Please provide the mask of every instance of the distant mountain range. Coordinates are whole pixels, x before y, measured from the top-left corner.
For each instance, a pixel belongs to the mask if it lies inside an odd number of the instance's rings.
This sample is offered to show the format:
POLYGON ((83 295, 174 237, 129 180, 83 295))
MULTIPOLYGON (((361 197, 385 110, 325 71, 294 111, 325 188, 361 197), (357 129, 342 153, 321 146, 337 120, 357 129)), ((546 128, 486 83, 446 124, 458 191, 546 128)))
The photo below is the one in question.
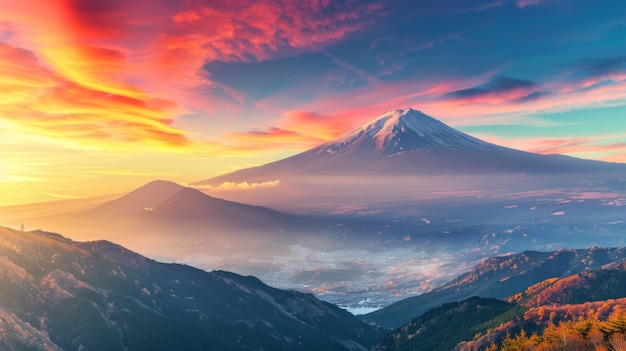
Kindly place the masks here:
MULTIPOLYGON (((475 295, 482 296, 502 294, 516 286, 524 291, 515 294, 503 301, 492 298, 472 297, 436 306, 419 315, 398 328, 379 341, 371 350, 403 351, 492 350, 622 350, 626 343, 626 266, 624 262, 624 249, 609 249, 593 248, 584 250, 543 253, 527 253, 513 256, 507 260, 489 259, 489 263, 479 265, 471 272, 436 290, 440 291, 454 287, 467 293, 474 285, 485 285, 475 295), (523 289, 528 282, 549 272, 557 274, 562 268, 571 268, 559 277, 549 278, 523 289), (516 273, 508 279, 502 277, 501 272, 516 273), (512 279, 517 279, 517 284, 506 284, 512 279), (558 265, 563 265, 561 269, 555 269, 558 265), (517 265, 521 262, 525 262, 522 267, 517 265), (602 262, 593 263, 596 258, 602 262), (578 271, 584 268, 582 272, 571 274, 578 271)), ((417 299, 412 297, 405 302, 415 303, 417 299)), ((397 307, 392 313, 403 314, 397 307)))
POLYGON ((215 186, 227 182, 263 182, 277 180, 283 181, 300 177, 354 175, 363 176, 463 174, 467 175, 501 173, 529 173, 608 172, 626 170, 626 165, 587 160, 559 155, 540 155, 507 148, 483 141, 461 132, 419 111, 410 109, 389 111, 371 122, 317 147, 291 157, 256 167, 244 169, 198 182, 199 185, 207 184, 215 186))
MULTIPOLYGON (((551 252, 544 252, 528 251, 507 256, 488 258, 469 271, 438 287, 429 292, 402 300, 376 311, 359 317, 364 321, 388 328, 396 328, 432 308, 448 303, 462 300, 474 296, 504 299, 524 291, 529 287, 551 278, 567 277, 590 270, 597 269, 604 267, 610 268, 626 262, 626 248, 607 249, 603 248, 590 248, 574 250, 562 250, 551 252)), ((516 300, 531 300, 528 296, 524 295, 516 300)), ((566 299, 558 303, 568 303, 566 299)))
POLYGON ((9 351, 18 350, 151 350, 365 350, 381 336, 380 331, 361 322, 344 310, 316 299, 313 295, 271 288, 257 279, 221 271, 207 272, 183 265, 158 263, 110 242, 102 241, 77 243, 52 232, 22 232, 0 227, 0 349, 9 351))

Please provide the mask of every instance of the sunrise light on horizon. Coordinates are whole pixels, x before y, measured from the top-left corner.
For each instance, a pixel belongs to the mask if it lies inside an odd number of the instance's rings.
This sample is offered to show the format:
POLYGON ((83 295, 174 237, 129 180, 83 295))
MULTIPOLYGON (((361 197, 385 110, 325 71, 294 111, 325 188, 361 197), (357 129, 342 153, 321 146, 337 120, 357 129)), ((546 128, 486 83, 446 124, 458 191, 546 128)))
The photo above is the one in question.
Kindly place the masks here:
POLYGON ((121 0, 49 0, 27 1, 0 0, 0 131, 0 206, 125 192, 155 178, 188 183, 290 156, 336 137, 391 110, 412 107, 466 133, 496 144, 542 154, 561 154, 613 162, 626 162, 626 9, 620 1, 505 0, 492 2, 449 0, 434 2, 395 1, 253 0, 226 2, 198 0, 125 1, 121 0))

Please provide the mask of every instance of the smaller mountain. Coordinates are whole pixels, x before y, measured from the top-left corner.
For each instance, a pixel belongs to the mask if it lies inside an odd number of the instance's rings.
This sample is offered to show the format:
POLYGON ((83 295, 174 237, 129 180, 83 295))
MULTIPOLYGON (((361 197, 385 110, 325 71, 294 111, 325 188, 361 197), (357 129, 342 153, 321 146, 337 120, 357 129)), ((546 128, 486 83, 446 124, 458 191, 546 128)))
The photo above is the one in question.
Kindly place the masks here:
POLYGON ((122 215, 123 216, 141 213, 146 210, 151 209, 186 188, 185 187, 173 182, 161 180, 154 180, 118 198, 101 204, 86 213, 100 214, 113 217, 122 215))
POLYGON ((622 298, 587 302, 579 304, 549 304, 532 307, 522 306, 495 299, 473 297, 462 301, 446 304, 430 310, 382 338, 372 349, 376 351, 444 351, 451 350, 466 351, 485 350, 489 351, 508 350, 623 350, 626 343, 626 314, 623 309, 626 299, 622 298))
POLYGON ((24 220, 30 227, 43 228, 50 231, 66 233, 76 240, 92 240, 105 239, 117 242, 136 250, 143 249, 143 253, 166 259, 179 259, 196 253, 213 254, 223 253, 225 248, 242 248, 242 252, 254 249, 260 250, 277 242, 282 242, 286 248, 290 242, 299 240, 299 236, 316 223, 303 217, 284 213, 260 206, 255 206, 219 199, 205 194, 198 190, 167 181, 158 180, 149 183, 118 198, 106 202, 88 210, 35 218, 24 220))
POLYGON ((497 326, 524 311, 515 305, 501 300, 473 297, 462 301, 449 303, 428 311, 381 339, 371 350, 376 351, 390 350, 399 351, 411 351, 415 350, 426 351, 446 351, 453 350, 460 342, 473 339, 476 334, 497 326))
POLYGON ((516 294, 505 301, 495 299, 474 297, 457 302, 447 303, 429 310, 386 336, 375 345, 371 350, 465 350, 553 350, 557 349, 580 350, 602 349, 621 350, 626 343, 626 315, 623 308, 626 301, 626 264, 613 262, 599 268, 557 278, 550 278, 531 286, 521 293, 516 294))
POLYGON ((591 301, 599 301, 622 298, 626 296, 626 263, 619 264, 609 264, 599 269, 587 270, 583 272, 560 278, 551 278, 531 286, 521 293, 516 294, 506 300, 510 302, 529 307, 536 307, 544 305, 582 304, 591 301))
POLYGON ((396 328, 428 310, 446 303, 463 300, 472 296, 477 296, 502 299, 522 292, 531 286, 550 278, 566 277, 589 270, 598 269, 605 265, 621 264, 626 261, 626 248, 590 248, 575 250, 560 250, 552 252, 546 252, 528 251, 512 255, 486 259, 468 272, 426 293, 399 301, 374 312, 359 317, 364 321, 388 328, 396 328))
POLYGON ((484 329, 471 339, 459 343, 455 349, 461 351, 487 350, 491 351, 506 350, 624 350, 626 345, 626 314, 624 310, 626 299, 621 298, 575 304, 551 304, 528 308, 520 308, 521 313, 510 316, 498 326, 488 329, 484 329))
POLYGON ((261 206, 253 206, 215 198, 205 194, 198 190, 190 188, 182 188, 167 199, 157 204, 143 215, 147 217, 156 217, 163 221, 172 221, 178 224, 193 222, 203 222, 218 227, 222 226, 232 228, 284 230, 291 224, 295 222, 295 217, 261 206))
POLYGON ((214 228, 222 228, 232 230, 244 228, 283 230, 295 221, 294 217, 265 207, 248 205, 220 199, 207 195, 196 189, 185 187, 176 183, 162 180, 155 180, 116 199, 104 203, 89 210, 43 218, 54 221, 64 219, 69 222, 86 223, 111 229, 118 223, 135 226, 152 227, 156 225, 161 226, 184 227, 189 224, 201 224, 214 228))
POLYGON ((109 350, 169 350, 367 350, 381 335, 380 331, 361 322, 348 312, 308 294, 269 287, 256 278, 222 271, 207 272, 184 265, 159 263, 110 242, 102 241, 78 243, 56 234, 41 232, 22 232, 0 227, 0 350, 109 350))

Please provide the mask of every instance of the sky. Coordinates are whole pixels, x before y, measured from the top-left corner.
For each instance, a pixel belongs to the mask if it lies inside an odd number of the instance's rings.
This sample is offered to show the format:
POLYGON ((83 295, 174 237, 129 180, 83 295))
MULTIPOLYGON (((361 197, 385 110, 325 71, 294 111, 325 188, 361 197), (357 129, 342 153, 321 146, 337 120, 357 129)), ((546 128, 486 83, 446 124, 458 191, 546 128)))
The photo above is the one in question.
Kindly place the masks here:
POLYGON ((115 0, 0 0, 0 205, 56 200, 125 192, 156 178, 191 182, 290 156, 336 137, 390 110, 412 107, 472 135, 494 143, 542 154, 556 153, 615 162, 626 162, 626 8, 620 0, 437 0, 356 1, 300 0, 163 0, 141 1, 115 0))

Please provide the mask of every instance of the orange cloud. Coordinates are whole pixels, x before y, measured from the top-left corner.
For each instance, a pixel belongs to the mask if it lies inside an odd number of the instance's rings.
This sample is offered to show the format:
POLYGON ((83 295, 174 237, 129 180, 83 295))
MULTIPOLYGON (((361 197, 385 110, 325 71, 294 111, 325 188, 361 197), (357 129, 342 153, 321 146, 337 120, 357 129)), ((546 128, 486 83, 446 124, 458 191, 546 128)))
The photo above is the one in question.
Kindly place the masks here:
POLYGON ((234 149, 251 151, 253 150, 295 148, 305 148, 322 143, 324 139, 313 136, 301 134, 290 130, 272 127, 264 131, 254 131, 230 133, 226 142, 230 147, 234 149))
MULTIPOLYGON (((607 71, 603 74, 565 82, 544 83, 497 79, 497 71, 462 80, 420 81, 383 81, 323 50, 324 46, 368 27, 377 16, 385 13, 384 2, 374 3, 291 0, 245 0, 237 2, 155 0, 148 2, 121 0, 56 0, 24 1, 0 0, 0 39, 10 41, 2 51, 1 88, 12 93, 0 95, 0 106, 3 118, 27 132, 73 145, 93 145, 110 148, 111 142, 143 142, 178 149, 193 149, 194 154, 215 153, 226 147, 239 151, 291 149, 304 149, 340 135, 389 109, 415 107, 454 126, 507 121, 526 114, 574 109, 600 103, 608 105, 623 103, 626 95, 626 76, 620 71, 607 71), (192 131, 177 128, 177 118, 190 111, 201 115, 218 110, 243 108, 248 105, 269 106, 273 101, 255 101, 232 88, 212 81, 202 66, 209 61, 258 61, 310 50, 326 52, 337 65, 355 72, 370 84, 349 91, 317 96, 310 105, 302 104, 287 112, 276 111, 274 115, 283 118, 269 130, 229 133, 219 142, 191 141, 192 131), (224 94, 218 98, 212 95, 217 91, 224 94), (229 96, 234 103, 224 102, 229 96)), ((519 0, 518 6, 538 4, 537 0, 519 0)))
MULTIPOLYGON (((317 50, 328 44, 342 39, 351 33, 367 28, 376 17, 370 15, 375 12, 380 13, 384 7, 384 2, 364 4, 355 3, 339 4, 326 1, 276 0, 225 2, 199 1, 185 1, 177 12, 171 16, 172 25, 160 36, 154 62, 157 72, 178 72, 178 76, 169 78, 185 89, 202 87, 204 91, 221 92, 243 106, 249 102, 246 96, 232 88, 213 81, 208 73, 201 67, 208 61, 259 61, 306 51, 317 50)), ((205 111, 213 109, 209 104, 220 104, 222 111, 225 107, 232 110, 234 106, 223 106, 223 99, 216 99, 205 96, 201 98, 188 96, 186 102, 191 105, 199 106, 205 111)))
POLYGON ((257 1, 245 0, 234 3, 198 1, 190 1, 188 8, 172 16, 175 26, 173 30, 165 36, 165 45, 171 49, 180 48, 200 53, 206 60, 239 61, 260 60, 267 59, 274 52, 284 47, 313 49, 318 45, 343 38, 347 34, 361 29, 369 24, 362 19, 367 15, 384 7, 382 2, 378 4, 353 4, 344 7, 325 1, 283 0, 279 1, 267 0, 257 1))
MULTIPOLYGON (((173 126, 177 117, 184 113, 215 111, 215 106, 224 107, 223 99, 213 98, 205 92, 219 90, 245 104, 246 97, 232 88, 213 82, 202 67, 209 60, 233 61, 263 60, 276 55, 283 55, 282 50, 314 50, 327 43, 341 39, 348 34, 365 28, 369 23, 364 17, 384 8, 384 3, 351 4, 337 4, 326 1, 283 0, 279 1, 243 1, 235 3, 191 0, 180 1, 160 0, 145 2, 121 0, 42 0, 37 2, 0 0, 2 37, 10 39, 11 55, 28 55, 28 60, 8 56, 10 49, 3 50, 3 84, 6 88, 17 86, 9 96, 0 97, 5 117, 29 133, 41 134, 44 138, 59 138, 68 143, 97 144, 103 140, 129 142, 144 140, 158 144, 178 147, 189 143, 188 133, 173 126)), ((270 130, 266 133, 233 133, 231 143, 263 141, 264 145, 277 146, 310 144, 316 137, 291 135, 270 130)), ((201 142, 194 145, 195 150, 213 143, 201 142)))
POLYGON ((4 94, 0 99, 0 118, 14 126, 14 130, 48 139, 86 146, 103 146, 110 147, 111 142, 152 142, 166 146, 180 146, 186 144, 187 140, 181 131, 171 126, 176 105, 169 101, 147 98, 143 100, 91 89, 61 77, 42 65, 32 52, 5 44, 0 44, 0 90, 11 94, 4 94))
POLYGON ((380 110, 374 107, 369 107, 363 110, 341 112, 325 115, 309 111, 288 111, 284 113, 280 122, 283 127, 273 127, 263 131, 238 132, 229 134, 227 143, 234 148, 242 150, 277 150, 292 149, 301 150, 314 147, 347 132, 363 123, 368 122, 376 115, 381 114, 380 110))
MULTIPOLYGON (((0 0, 3 10, 0 20, 9 23, 14 32, 9 39, 13 44, 0 44, 0 84, 2 91, 8 91, 1 100, 0 118, 10 122, 16 132, 64 145, 82 148, 123 148, 127 142, 148 146, 180 147, 189 143, 182 131, 172 126, 176 115, 182 110, 174 102, 153 97, 138 87, 139 79, 129 70, 132 53, 123 41, 127 31, 134 35, 142 27, 141 22, 119 16, 125 12, 115 7, 123 3, 97 0, 86 2, 63 0, 43 0, 36 3, 0 0)), ((144 5, 147 15, 149 6, 144 5)))
POLYGON ((322 115, 318 113, 309 111, 290 111, 285 113, 285 124, 291 129, 306 131, 308 135, 314 135, 326 140, 337 136, 348 131, 361 121, 353 120, 356 118, 359 120, 363 117, 354 114, 344 115, 322 115))

